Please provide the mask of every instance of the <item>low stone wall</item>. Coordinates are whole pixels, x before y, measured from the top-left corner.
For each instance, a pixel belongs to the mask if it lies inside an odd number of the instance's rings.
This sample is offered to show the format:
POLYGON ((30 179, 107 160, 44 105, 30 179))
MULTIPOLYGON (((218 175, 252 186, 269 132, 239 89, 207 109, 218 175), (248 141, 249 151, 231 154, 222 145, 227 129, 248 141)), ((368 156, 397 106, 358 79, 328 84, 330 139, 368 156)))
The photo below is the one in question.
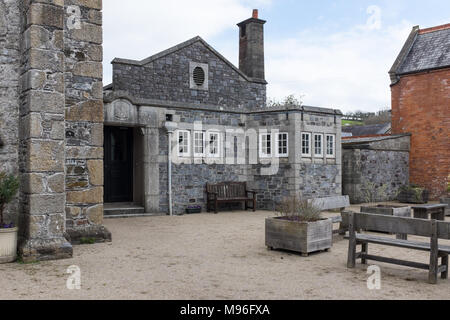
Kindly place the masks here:
POLYGON ((409 183, 409 136, 394 136, 378 141, 365 141, 358 144, 354 144, 344 141, 343 146, 343 195, 349 195, 351 204, 360 203, 396 200, 398 192, 400 187, 409 183))

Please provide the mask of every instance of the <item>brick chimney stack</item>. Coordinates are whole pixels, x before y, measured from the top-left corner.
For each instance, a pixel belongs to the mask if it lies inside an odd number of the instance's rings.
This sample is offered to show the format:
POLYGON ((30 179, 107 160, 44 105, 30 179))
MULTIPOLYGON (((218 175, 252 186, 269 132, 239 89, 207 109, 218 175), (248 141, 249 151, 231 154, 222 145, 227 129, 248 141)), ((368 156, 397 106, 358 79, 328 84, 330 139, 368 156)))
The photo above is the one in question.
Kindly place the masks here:
POLYGON ((266 21, 259 19, 258 9, 254 9, 253 12, 252 17, 238 24, 240 30, 239 51, 239 69, 250 78, 257 80, 265 81, 264 43, 264 25, 266 21))

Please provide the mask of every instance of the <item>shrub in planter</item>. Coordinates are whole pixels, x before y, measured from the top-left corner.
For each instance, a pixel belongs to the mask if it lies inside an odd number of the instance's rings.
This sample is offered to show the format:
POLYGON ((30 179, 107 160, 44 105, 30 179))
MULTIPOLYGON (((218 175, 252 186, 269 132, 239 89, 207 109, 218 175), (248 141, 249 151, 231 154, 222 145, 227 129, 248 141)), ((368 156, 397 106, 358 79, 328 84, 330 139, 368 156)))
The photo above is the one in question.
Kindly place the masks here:
POLYGON ((332 247, 332 219, 322 219, 320 209, 316 207, 311 203, 298 197, 285 198, 281 204, 279 210, 279 216, 266 219, 266 231, 265 238, 266 246, 272 249, 283 249, 302 253, 305 256, 312 252, 327 250, 332 247))
POLYGON ((399 191, 398 196, 398 201, 402 203, 424 204, 428 202, 429 192, 424 188, 414 185, 408 185, 406 186, 402 186, 399 191))
POLYGON ((0 263, 12 262, 16 259, 17 243, 17 229, 12 222, 6 222, 4 218, 4 213, 6 204, 10 203, 16 195, 19 188, 19 184, 18 180, 15 176, 11 175, 6 175, 6 173, 0 173, 0 263))

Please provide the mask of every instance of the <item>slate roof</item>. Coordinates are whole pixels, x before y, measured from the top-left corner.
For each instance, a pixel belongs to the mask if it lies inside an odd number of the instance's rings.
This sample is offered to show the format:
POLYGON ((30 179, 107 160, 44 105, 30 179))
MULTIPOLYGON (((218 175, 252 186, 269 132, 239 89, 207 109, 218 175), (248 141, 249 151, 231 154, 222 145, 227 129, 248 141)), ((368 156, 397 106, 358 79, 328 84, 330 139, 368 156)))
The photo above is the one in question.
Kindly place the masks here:
POLYGON ((342 127, 342 131, 347 134, 344 136, 350 136, 355 137, 372 135, 385 134, 389 132, 391 128, 391 123, 385 123, 383 124, 370 125, 362 126, 344 126, 342 127))
POLYGON ((450 28, 442 30, 421 34, 419 33, 414 44, 399 70, 398 74, 402 74, 445 67, 450 66, 450 28))
POLYGON ((360 146, 367 145, 371 143, 383 141, 388 140, 395 139, 407 136, 410 136, 410 134, 398 134, 394 135, 383 136, 367 137, 360 137, 348 138, 342 139, 342 143, 343 147, 347 149, 352 147, 353 146, 360 146))
POLYGON ((450 67, 450 24, 449 24, 421 30, 418 26, 414 27, 389 73, 393 84, 397 82, 399 76, 406 74, 421 72, 425 71, 450 67))

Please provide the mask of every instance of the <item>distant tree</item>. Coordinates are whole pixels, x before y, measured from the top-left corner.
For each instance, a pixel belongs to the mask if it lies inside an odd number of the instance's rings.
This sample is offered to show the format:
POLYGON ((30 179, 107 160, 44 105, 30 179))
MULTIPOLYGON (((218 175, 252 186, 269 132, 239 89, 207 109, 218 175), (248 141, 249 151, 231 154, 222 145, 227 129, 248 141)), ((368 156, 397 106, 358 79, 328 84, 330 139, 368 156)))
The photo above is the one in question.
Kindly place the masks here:
POLYGON ((387 109, 385 109, 380 111, 379 111, 375 114, 370 116, 364 120, 364 124, 367 125, 372 125, 379 124, 390 123, 391 121, 391 110, 387 109))
POLYGON ((303 101, 301 100, 304 96, 305 95, 301 95, 298 99, 294 94, 292 94, 282 99, 284 100, 280 101, 274 98, 269 99, 268 103, 267 104, 268 107, 299 107, 303 105, 303 101))

